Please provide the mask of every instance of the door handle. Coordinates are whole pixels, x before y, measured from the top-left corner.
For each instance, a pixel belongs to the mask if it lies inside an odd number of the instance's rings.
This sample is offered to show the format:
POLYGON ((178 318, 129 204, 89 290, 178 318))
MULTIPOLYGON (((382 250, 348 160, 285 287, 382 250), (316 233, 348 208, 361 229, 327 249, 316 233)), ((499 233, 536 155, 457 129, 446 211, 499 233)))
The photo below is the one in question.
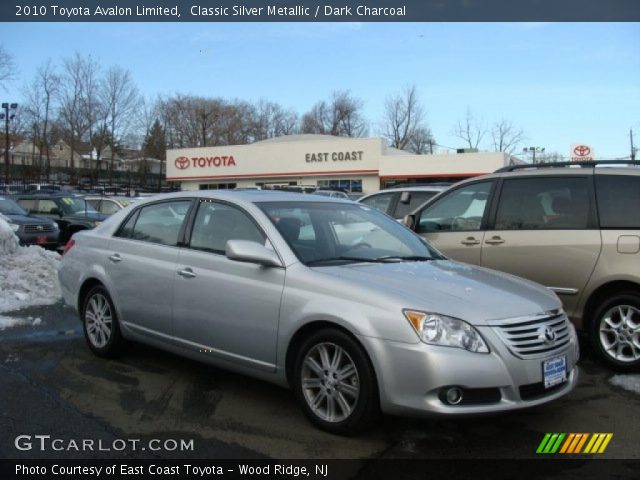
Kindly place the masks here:
POLYGON ((179 275, 185 278, 192 278, 196 277, 196 275, 191 268, 188 267, 178 271, 178 275, 179 275))
POLYGON ((474 245, 480 244, 480 241, 473 237, 467 237, 467 238, 461 241, 461 244, 469 246, 474 245))
POLYGON ((113 254, 108 257, 111 262, 116 263, 120 262, 122 259, 120 255, 116 253, 117 254, 113 254))
POLYGON ((505 240, 498 236, 495 236, 491 238, 486 240, 485 241, 486 244, 495 245, 501 244, 505 242, 505 240))

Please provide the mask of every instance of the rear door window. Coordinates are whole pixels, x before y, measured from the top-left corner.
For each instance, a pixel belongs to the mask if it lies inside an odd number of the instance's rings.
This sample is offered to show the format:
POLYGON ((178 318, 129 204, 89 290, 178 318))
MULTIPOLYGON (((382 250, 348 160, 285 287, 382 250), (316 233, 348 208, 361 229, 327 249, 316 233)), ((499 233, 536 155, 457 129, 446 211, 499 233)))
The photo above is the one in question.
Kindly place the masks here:
POLYGON ((504 180, 500 200, 496 214, 495 230, 544 230, 567 229, 587 229, 589 224, 590 198, 587 177, 538 177, 536 178, 512 178, 504 180))
POLYGON ((104 214, 109 215, 111 215, 119 211, 120 209, 116 203, 117 202, 106 200, 102 200, 99 211, 104 214))
POLYGON ((361 201, 360 203, 364 204, 370 207, 375 208, 385 213, 388 213, 391 204, 394 196, 397 192, 391 192, 389 193, 384 193, 375 195, 361 201))
POLYGON ((403 203, 399 200, 397 203, 393 217, 400 220, 402 218, 415 210, 428 200, 434 196, 439 192, 418 191, 410 192, 410 201, 407 203, 403 203))
POLYGON ((138 216, 131 238, 138 240, 170 246, 177 246, 179 233, 191 203, 191 200, 181 200, 179 201, 166 202, 150 205, 142 208, 138 216))
POLYGON ((60 210, 56 203, 54 201, 45 199, 40 199, 38 202, 38 207, 37 209, 38 213, 47 214, 51 214, 55 212, 60 210))
POLYGON ((604 175, 596 174, 596 178, 595 182, 599 216, 601 228, 616 229, 640 229, 640 176, 608 175, 604 175))

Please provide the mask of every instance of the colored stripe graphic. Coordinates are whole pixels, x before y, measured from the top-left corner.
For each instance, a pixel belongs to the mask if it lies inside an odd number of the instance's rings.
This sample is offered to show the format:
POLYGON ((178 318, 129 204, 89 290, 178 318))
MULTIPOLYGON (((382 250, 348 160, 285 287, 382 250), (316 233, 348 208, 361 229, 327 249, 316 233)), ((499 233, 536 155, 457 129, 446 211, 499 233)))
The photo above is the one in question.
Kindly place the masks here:
POLYGON ((567 434, 563 433, 546 433, 539 445, 536 451, 537 454, 600 454, 604 453, 613 436, 613 433, 571 433, 567 434))
POLYGON ((565 436, 565 433, 547 433, 537 448, 536 453, 543 454, 552 454, 556 453, 562 442, 565 436))

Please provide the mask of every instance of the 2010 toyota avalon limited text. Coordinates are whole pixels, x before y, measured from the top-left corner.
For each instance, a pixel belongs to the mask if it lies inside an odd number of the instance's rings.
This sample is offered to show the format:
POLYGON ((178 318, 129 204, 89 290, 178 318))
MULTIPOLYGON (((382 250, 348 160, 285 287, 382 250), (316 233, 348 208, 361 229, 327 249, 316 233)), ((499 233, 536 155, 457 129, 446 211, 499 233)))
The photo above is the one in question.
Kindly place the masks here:
POLYGON ((448 260, 408 229, 381 212, 361 204, 324 197, 269 191, 208 192, 198 191, 157 196, 121 210, 97 228, 75 234, 66 247, 59 274, 65 301, 79 311, 88 345, 99 357, 118 354, 127 340, 135 340, 215 365, 292 388, 306 414, 316 426, 335 433, 352 433, 364 426, 379 411, 396 414, 475 414, 511 410, 545 403, 567 394, 577 384, 579 351, 575 332, 554 292, 524 279, 448 260))

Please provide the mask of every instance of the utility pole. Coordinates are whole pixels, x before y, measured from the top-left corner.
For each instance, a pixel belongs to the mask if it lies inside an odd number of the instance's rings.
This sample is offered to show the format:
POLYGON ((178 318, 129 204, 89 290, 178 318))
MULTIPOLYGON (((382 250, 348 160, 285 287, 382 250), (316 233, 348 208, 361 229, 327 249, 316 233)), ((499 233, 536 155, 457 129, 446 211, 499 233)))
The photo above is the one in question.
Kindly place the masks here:
POLYGON ((6 111, 2 114, 0 114, 0 121, 3 117, 5 121, 5 183, 8 184, 10 175, 9 172, 10 168, 9 151, 10 146, 9 131, 9 122, 14 118, 15 114, 9 111, 15 111, 19 105, 16 103, 9 103, 5 102, 0 106, 6 111))
POLYGON ((634 161, 635 161, 635 154, 636 150, 634 146, 633 136, 633 132, 631 128, 630 129, 630 140, 631 156, 631 160, 634 161))

